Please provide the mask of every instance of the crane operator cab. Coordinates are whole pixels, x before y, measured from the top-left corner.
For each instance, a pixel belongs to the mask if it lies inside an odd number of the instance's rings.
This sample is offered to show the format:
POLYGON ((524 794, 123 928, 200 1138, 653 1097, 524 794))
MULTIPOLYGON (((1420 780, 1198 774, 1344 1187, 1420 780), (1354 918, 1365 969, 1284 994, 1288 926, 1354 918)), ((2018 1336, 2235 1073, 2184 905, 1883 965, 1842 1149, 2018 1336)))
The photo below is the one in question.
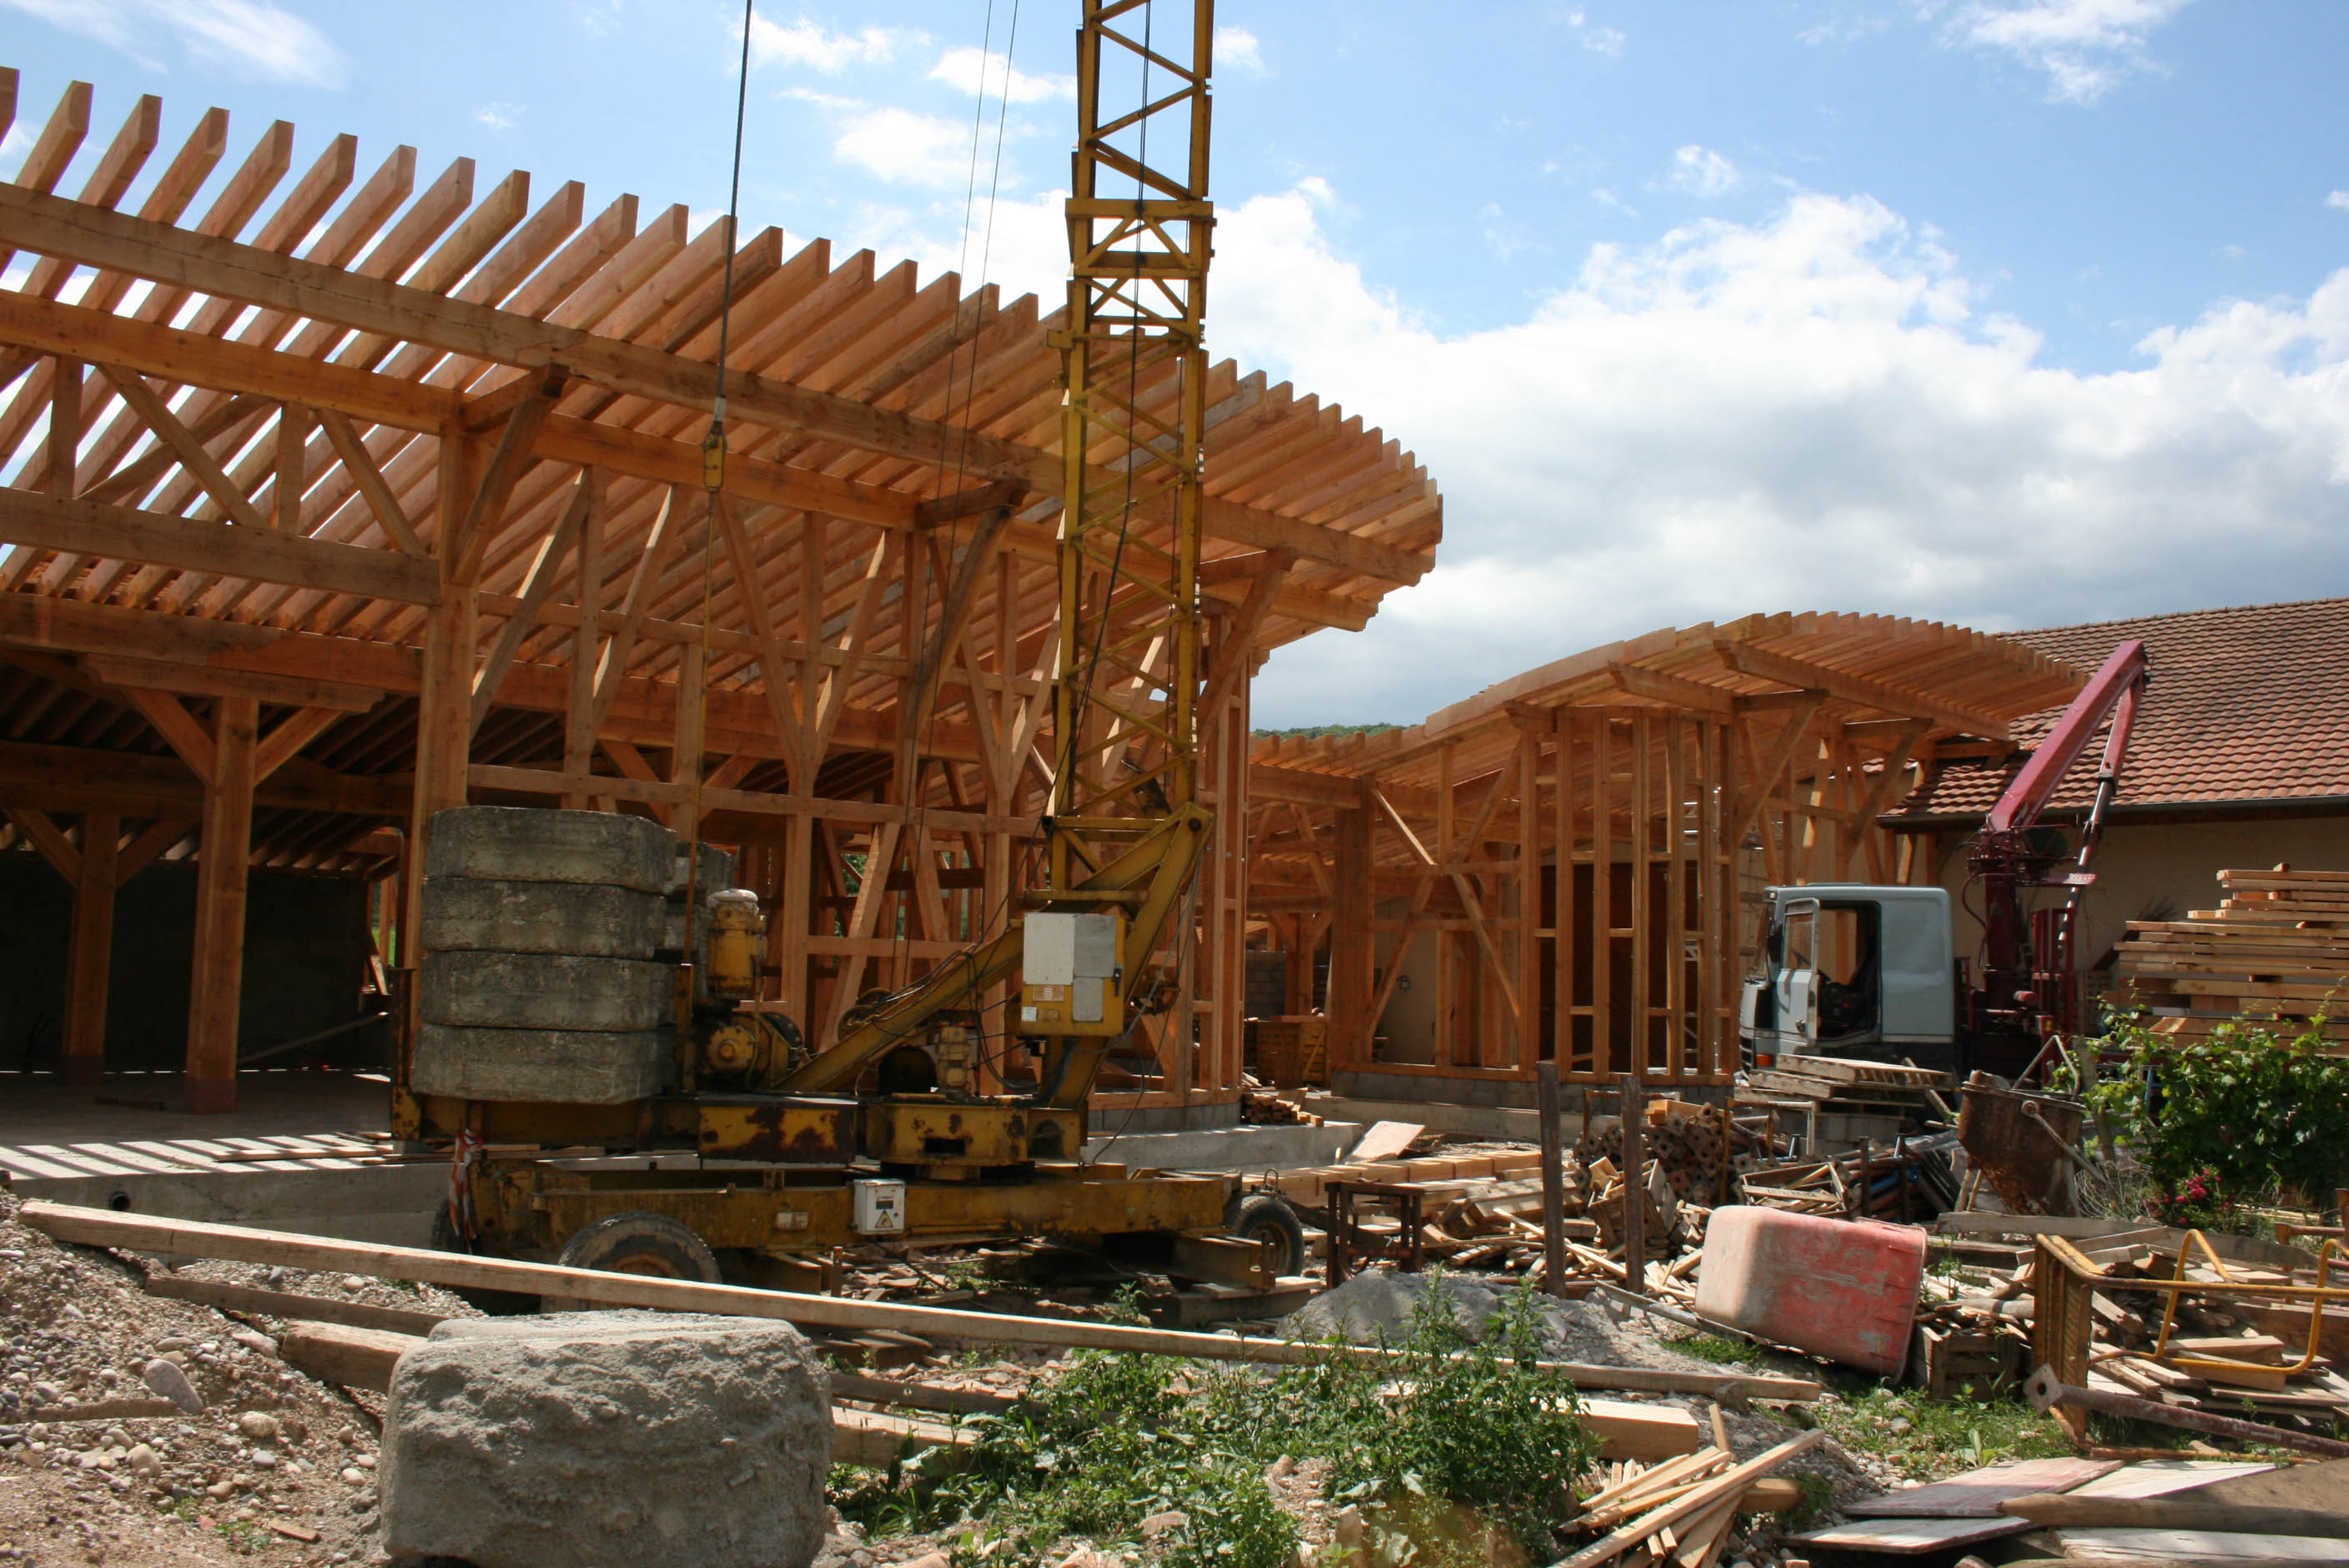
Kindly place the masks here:
POLYGON ((1739 1029, 1749 1066, 1764 1066, 1780 1055, 1844 1056, 1874 1060, 1912 1060, 1918 1068, 1959 1072, 1950 896, 1945 889, 1839 884, 1768 888, 1769 919, 1763 954, 1765 974, 1744 983, 1739 1029))

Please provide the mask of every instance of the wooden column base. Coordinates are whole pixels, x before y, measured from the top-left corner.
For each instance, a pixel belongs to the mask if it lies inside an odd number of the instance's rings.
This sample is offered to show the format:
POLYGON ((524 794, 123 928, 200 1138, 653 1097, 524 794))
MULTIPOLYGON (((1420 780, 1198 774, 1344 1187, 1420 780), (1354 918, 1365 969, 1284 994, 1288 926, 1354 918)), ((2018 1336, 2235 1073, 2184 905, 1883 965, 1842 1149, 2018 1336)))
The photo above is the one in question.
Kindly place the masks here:
POLYGON ((105 1064, 100 1059, 67 1057, 62 1063, 59 1073, 60 1081, 67 1088, 95 1088, 102 1083, 105 1064))
POLYGON ((233 1111, 238 1104, 235 1079, 201 1078, 191 1077, 183 1080, 183 1109, 191 1114, 221 1114, 233 1111))

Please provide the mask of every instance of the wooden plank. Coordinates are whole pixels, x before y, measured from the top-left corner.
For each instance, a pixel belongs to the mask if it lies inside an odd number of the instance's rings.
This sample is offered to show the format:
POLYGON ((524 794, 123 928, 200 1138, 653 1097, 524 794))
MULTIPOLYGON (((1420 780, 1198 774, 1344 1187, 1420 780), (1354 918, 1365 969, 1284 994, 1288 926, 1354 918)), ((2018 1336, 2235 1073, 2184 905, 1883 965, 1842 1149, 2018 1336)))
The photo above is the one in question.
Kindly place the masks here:
POLYGON ((82 499, 59 500, 13 488, 0 488, 0 542, 227 577, 427 605, 439 602, 440 580, 431 563, 378 550, 120 507, 82 499))
POLYGON ((328 1324, 411 1336, 423 1336, 444 1318, 444 1315, 378 1306, 358 1302, 249 1287, 160 1273, 149 1276, 142 1287, 149 1295, 199 1303, 228 1312, 295 1321, 328 1324))
MULTIPOLYGON (((889 1329, 974 1343, 1080 1346, 1237 1362, 1305 1366, 1333 1356, 1371 1366, 1389 1365, 1397 1354, 1383 1348, 1175 1332, 1111 1324, 975 1312, 650 1277, 84 1208, 34 1199, 19 1208, 18 1222, 57 1239, 80 1244, 421 1281, 448 1286, 571 1296, 600 1305, 779 1319, 832 1328, 889 1329)), ((1733 1383, 1759 1398, 1816 1399, 1816 1382, 1544 1362, 1581 1387, 1616 1387, 1615 1377, 1637 1378, 1639 1388, 1712 1393, 1733 1383)))
POLYGON ((1400 1154, 1424 1131, 1423 1125, 1390 1120, 1381 1120, 1372 1124, 1362 1135, 1346 1157, 1344 1163, 1360 1164, 1387 1160, 1400 1154))
POLYGON ((1703 1444, 1703 1432, 1694 1416, 1676 1406, 1609 1399, 1585 1398, 1579 1401, 1580 1418, 1599 1440, 1600 1457, 1610 1460, 1632 1460, 1648 1462, 1695 1452, 1703 1444))
POLYGON ((2005 1461, 1927 1485, 1908 1488, 1847 1503, 1842 1511, 1850 1518, 1907 1518, 1975 1519, 1997 1517, 1999 1503, 2012 1498, 2064 1491, 2119 1470, 2121 1461, 2062 1458, 2046 1460, 2005 1461))
POLYGON ((2033 1527, 2026 1522, 1994 1517, 1946 1519, 1935 1518, 1862 1520, 1788 1538, 1803 1546, 1858 1553, 1872 1553, 1902 1557, 1950 1551, 2027 1532, 2033 1527))

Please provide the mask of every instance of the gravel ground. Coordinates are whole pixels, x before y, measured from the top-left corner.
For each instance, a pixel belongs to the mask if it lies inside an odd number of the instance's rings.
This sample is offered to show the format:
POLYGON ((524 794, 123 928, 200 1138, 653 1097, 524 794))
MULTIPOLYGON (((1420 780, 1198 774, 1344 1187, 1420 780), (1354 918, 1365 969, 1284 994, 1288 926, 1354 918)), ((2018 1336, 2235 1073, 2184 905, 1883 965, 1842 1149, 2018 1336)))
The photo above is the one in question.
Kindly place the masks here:
MULTIPOLYGON (((199 1305, 146 1295, 142 1267, 108 1253, 61 1245, 16 1222, 16 1200, 0 1191, 0 1561, 14 1564, 378 1563, 375 1471, 380 1411, 287 1367, 276 1358, 274 1320, 245 1322, 199 1305), (120 1418, 41 1420, 41 1411, 158 1397, 150 1381, 168 1381, 173 1367, 202 1400, 201 1412, 120 1418)), ((358 1278, 204 1263, 180 1271, 187 1276, 459 1315, 473 1310, 450 1295, 358 1278)))

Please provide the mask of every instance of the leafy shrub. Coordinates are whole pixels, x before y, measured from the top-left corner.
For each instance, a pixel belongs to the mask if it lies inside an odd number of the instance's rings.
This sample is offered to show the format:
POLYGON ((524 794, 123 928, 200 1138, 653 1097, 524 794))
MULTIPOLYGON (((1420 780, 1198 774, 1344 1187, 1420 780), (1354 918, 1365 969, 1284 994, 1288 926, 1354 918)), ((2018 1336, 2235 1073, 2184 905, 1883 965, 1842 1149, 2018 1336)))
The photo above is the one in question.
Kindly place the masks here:
POLYGON ((1469 1345, 1434 1277, 1390 1360, 1374 1365, 1337 1352, 1294 1367, 1214 1367, 1166 1357, 1087 1350, 1036 1386, 1020 1409, 973 1423, 979 1439, 960 1473, 931 1476, 916 1462, 905 1487, 834 1485, 838 1506, 875 1531, 965 1529, 967 1542, 1003 1542, 1030 1558, 1071 1535, 1106 1543, 1133 1539, 1143 1518, 1172 1509, 1186 1520, 1164 1542, 1164 1560, 1175 1568, 1278 1568, 1295 1554, 1294 1522, 1278 1508, 1262 1476, 1277 1458, 1327 1460, 1330 1501, 1361 1507, 1381 1558, 1434 1568, 1485 1561, 1484 1533, 1497 1529, 1538 1560, 1556 1555, 1557 1531, 1575 1511, 1572 1486, 1596 1453, 1569 1383, 1537 1366, 1541 1297, 1522 1288, 1506 1300, 1482 1345, 1469 1345))
POLYGON ((2154 1189, 2152 1206, 2164 1222, 2207 1227, 2224 1219, 2230 1211, 2279 1189, 2308 1196, 2328 1195, 2349 1180, 2349 1059, 2327 1054, 2321 1021, 2297 1035, 2250 1022, 2225 1025, 2203 1040, 2179 1041, 2133 1024, 2116 1028, 2102 1045, 2127 1052, 2126 1073, 2098 1084, 2090 1096, 2091 1108, 2142 1162, 2154 1189))

